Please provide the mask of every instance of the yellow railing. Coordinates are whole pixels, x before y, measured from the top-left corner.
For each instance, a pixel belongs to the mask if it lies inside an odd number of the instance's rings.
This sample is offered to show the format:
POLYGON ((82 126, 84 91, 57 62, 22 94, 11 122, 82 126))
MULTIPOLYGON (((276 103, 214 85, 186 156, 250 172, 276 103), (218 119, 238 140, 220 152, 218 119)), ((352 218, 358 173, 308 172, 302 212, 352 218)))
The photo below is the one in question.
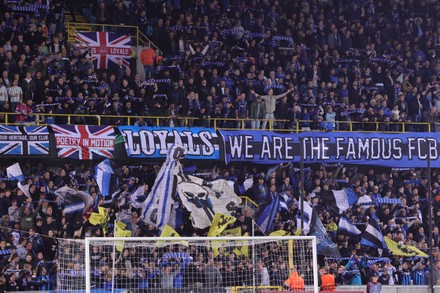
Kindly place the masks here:
MULTIPOLYGON (((66 124, 84 124, 80 122, 85 122, 90 125, 132 125, 140 119, 144 120, 148 125, 163 126, 169 127, 171 119, 174 126, 188 127, 197 126, 225 130, 258 130, 249 128, 251 120, 247 119, 223 118, 212 118, 200 119, 192 117, 176 117, 176 118, 160 116, 131 116, 109 115, 66 114, 50 114, 36 113, 32 114, 34 122, 17 122, 17 118, 21 114, 6 112, 0 112, 0 124, 10 125, 19 124, 48 125, 47 124, 57 123, 57 117, 64 117, 66 120, 66 124), (233 125, 224 126, 225 121, 233 125), (120 123, 115 123, 117 119, 120 123), (55 120, 55 122, 49 122, 55 120)), ((335 122, 324 122, 334 124, 333 131, 346 132, 358 131, 365 132, 396 132, 401 133, 414 131, 435 132, 440 123, 412 122, 366 122, 344 121, 339 121, 335 122)), ((321 122, 307 121, 297 121, 292 125, 295 127, 284 127, 280 129, 276 124, 281 124, 290 125, 290 122, 286 120, 266 119, 260 119, 260 124, 267 121, 267 128, 264 130, 291 133, 296 133, 314 131, 329 131, 319 126, 321 122), (318 127, 301 127, 305 123, 318 127)))
POLYGON ((256 209, 259 205, 254 201, 248 197, 246 196, 240 196, 240 198, 241 198, 243 202, 241 203, 244 204, 246 206, 252 207, 256 207, 256 209))
POLYGON ((130 37, 136 41, 136 46, 148 46, 162 53, 159 47, 155 44, 140 30, 138 26, 122 25, 102 24, 90 23, 70 22, 66 22, 66 28, 68 35, 68 42, 74 43, 77 42, 76 38, 76 34, 80 32, 103 31, 111 31, 112 29, 116 29, 124 32, 124 34, 130 37))

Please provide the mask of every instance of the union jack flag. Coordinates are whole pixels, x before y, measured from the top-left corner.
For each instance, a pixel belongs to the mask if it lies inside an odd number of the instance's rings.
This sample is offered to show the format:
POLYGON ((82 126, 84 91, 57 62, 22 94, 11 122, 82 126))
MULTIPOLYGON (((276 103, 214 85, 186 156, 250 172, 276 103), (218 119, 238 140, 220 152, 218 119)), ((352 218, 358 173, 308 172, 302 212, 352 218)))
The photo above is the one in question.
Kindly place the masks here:
POLYGON ((125 66, 129 66, 129 59, 131 56, 131 40, 129 36, 123 36, 112 33, 104 32, 86 32, 82 33, 77 33, 76 38, 82 48, 90 48, 90 53, 96 69, 108 69, 117 65, 119 60, 121 60, 125 66))
POLYGON ((110 126, 63 125, 64 126, 51 125, 53 131, 54 131, 57 150, 59 158, 64 158, 88 160, 103 158, 112 158, 114 149, 115 139, 114 127, 110 126))
POLYGON ((49 132, 47 126, 0 126, 0 155, 49 155, 49 132))

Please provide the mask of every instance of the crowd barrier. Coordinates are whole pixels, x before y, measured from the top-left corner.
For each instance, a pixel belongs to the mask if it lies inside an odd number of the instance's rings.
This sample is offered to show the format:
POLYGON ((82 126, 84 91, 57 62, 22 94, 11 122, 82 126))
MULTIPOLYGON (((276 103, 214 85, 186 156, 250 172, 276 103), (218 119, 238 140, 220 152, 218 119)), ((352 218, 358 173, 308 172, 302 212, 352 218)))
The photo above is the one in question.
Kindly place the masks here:
MULTIPOLYGON (((32 122, 17 122, 17 114, 8 112, 0 112, 0 123, 6 125, 52 125, 56 119, 63 119, 64 124, 71 125, 85 124, 90 125, 133 125, 140 119, 154 126, 176 126, 187 127, 198 126, 210 128, 217 130, 240 130, 251 129, 251 123, 252 119, 220 118, 205 118, 201 119, 192 117, 139 116, 109 115, 67 114, 58 114, 32 113, 32 122)), ((306 120, 298 120, 292 123, 288 120, 274 119, 257 119, 260 123, 267 122, 267 129, 257 129, 272 131, 291 133, 295 133, 315 131, 328 131, 351 132, 355 131, 370 132, 390 132, 394 133, 417 132, 435 132, 440 131, 440 123, 414 122, 365 122, 351 121, 321 122, 306 120)))

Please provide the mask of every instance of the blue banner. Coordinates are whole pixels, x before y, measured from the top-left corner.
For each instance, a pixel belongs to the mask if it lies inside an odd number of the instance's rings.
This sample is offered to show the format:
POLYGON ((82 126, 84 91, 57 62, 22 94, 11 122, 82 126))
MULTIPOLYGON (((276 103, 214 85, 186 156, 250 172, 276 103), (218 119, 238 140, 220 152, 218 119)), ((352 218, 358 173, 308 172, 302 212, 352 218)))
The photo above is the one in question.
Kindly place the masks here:
POLYGON ((440 164, 439 152, 440 148, 440 135, 436 133, 403 133, 395 134, 373 133, 337 133, 339 132, 286 134, 262 131, 219 131, 224 143, 225 157, 225 162, 250 162, 266 164, 273 164, 292 161, 300 162, 300 144, 302 140, 305 163, 335 163, 340 162, 358 164, 367 164, 391 167, 409 167, 418 168, 427 166, 427 159, 429 154, 433 166, 440 164))
POLYGON ((36 156, 45 156, 49 155, 49 132, 47 126, 8 126, 0 125, 0 155, 5 156, 19 156, 23 155, 36 156))
POLYGON ((187 151, 185 158, 192 159, 212 159, 216 160, 220 159, 220 140, 215 129, 194 127, 190 128, 176 127, 172 128, 162 127, 146 127, 124 126, 117 127, 123 136, 128 157, 133 158, 165 158, 169 149, 176 143, 183 145, 187 151))

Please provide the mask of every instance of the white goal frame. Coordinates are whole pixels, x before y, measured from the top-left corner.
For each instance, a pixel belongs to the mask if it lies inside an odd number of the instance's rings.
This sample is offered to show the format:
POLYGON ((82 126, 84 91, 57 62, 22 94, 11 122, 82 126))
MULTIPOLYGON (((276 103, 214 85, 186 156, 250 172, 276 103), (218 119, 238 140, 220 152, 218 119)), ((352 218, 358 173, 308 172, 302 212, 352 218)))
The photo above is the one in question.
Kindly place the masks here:
POLYGON ((249 246, 255 245, 255 241, 284 241, 307 240, 311 240, 312 244, 313 279, 313 292, 317 293, 319 292, 318 279, 318 270, 317 247, 317 240, 316 236, 251 236, 245 237, 236 236, 232 237, 110 237, 106 238, 100 237, 85 237, 85 280, 86 282, 85 293, 91 293, 91 265, 90 258, 91 254, 90 245, 93 241, 111 241, 115 243, 118 241, 128 241, 133 240, 138 241, 145 241, 153 243, 158 241, 162 242, 171 241, 169 242, 186 241, 201 241, 199 242, 208 241, 249 241, 249 246))

